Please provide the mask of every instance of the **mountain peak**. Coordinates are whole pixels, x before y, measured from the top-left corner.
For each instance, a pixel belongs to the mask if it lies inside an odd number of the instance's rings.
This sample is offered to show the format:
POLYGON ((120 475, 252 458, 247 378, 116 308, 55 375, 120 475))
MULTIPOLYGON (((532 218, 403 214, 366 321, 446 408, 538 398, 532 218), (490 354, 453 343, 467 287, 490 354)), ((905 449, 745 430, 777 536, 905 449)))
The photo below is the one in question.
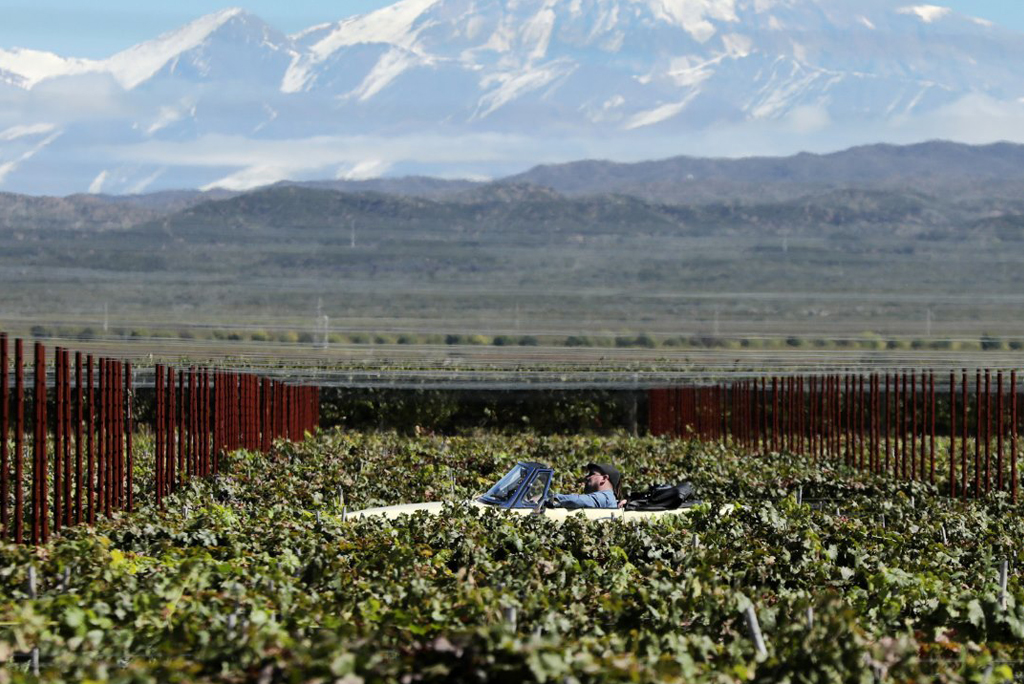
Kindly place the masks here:
POLYGON ((21 48, 14 48, 8 50, 0 49, 0 83, 4 82, 25 90, 29 90, 41 81, 57 76, 80 74, 93 71, 97 68, 95 60, 71 58, 65 58, 51 52, 21 48))
POLYGON ((237 7, 222 10, 199 18, 179 28, 165 33, 153 39, 131 47, 103 60, 65 58, 49 52, 24 49, 0 50, 0 79, 24 89, 30 89, 42 81, 54 78, 92 73, 110 73, 124 89, 131 90, 149 78, 177 56, 200 45, 225 24, 237 18, 256 18, 237 7), (4 72, 10 74, 5 79, 4 72))
POLYGON ((104 60, 79 60, 36 51, 0 50, 0 87, 11 93, 0 113, 0 132, 56 122, 64 133, 53 145, 26 135, 0 141, 4 188, 40 185, 47 192, 69 190, 137 191, 158 179, 156 187, 250 186, 270 180, 345 177, 354 169, 372 169, 375 174, 500 178, 543 162, 558 163, 595 155, 628 161, 682 154, 727 157, 822 152, 875 142, 909 143, 936 137, 981 144, 999 139, 1024 140, 1024 36, 953 12, 936 0, 401 0, 379 10, 319 25, 287 37, 238 7, 216 12, 104 60), (112 78, 107 98, 82 98, 97 85, 79 78, 91 72, 112 78), (58 77, 44 98, 27 93, 39 82, 58 77))
POLYGON ((178 29, 163 34, 154 39, 129 48, 105 60, 104 65, 125 89, 131 90, 149 78, 177 56, 200 45, 219 29, 234 19, 252 17, 244 9, 236 7, 222 10, 199 18, 178 29))
POLYGON ((316 67, 342 48, 364 44, 385 44, 415 52, 416 23, 425 12, 443 0, 401 0, 396 3, 363 15, 352 17, 333 24, 323 24, 296 35, 297 39, 307 46, 305 53, 297 54, 282 80, 281 92, 292 93, 307 89, 314 79, 316 67))

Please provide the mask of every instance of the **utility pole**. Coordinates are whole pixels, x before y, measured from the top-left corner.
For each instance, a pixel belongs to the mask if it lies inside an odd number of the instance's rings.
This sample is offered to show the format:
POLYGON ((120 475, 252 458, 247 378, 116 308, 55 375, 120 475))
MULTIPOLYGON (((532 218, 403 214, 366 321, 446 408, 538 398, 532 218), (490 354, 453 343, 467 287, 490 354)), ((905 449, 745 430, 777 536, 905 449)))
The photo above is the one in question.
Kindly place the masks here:
POLYGON ((629 411, 629 426, 630 432, 634 437, 638 435, 638 396, 640 392, 639 385, 639 373, 633 373, 633 388, 631 394, 631 403, 629 411))
POLYGON ((322 297, 318 297, 316 326, 322 336, 321 345, 322 348, 327 349, 329 342, 329 317, 323 314, 322 303, 322 297))

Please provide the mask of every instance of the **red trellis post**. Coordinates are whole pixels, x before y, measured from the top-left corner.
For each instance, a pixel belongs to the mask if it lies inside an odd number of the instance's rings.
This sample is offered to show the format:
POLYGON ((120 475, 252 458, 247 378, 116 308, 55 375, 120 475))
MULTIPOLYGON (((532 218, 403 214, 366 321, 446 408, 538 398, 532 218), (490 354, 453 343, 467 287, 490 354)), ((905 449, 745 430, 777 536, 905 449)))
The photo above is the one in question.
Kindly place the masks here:
POLYGON ((9 410, 10 400, 8 394, 8 341, 6 333, 0 333, 0 540, 7 540, 9 533, 8 498, 9 488, 8 440, 9 430, 9 410))

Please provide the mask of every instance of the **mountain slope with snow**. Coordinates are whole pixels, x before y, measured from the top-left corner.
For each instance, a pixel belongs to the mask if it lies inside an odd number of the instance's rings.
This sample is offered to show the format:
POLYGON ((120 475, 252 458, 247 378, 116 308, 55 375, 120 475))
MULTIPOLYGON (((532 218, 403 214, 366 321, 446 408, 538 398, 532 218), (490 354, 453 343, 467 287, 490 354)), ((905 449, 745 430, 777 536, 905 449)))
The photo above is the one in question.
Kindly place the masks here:
POLYGON ((535 164, 596 157, 628 161, 675 155, 735 156, 833 150, 859 143, 947 138, 971 143, 1024 138, 1023 35, 934 5, 894 0, 402 0, 378 11, 321 25, 287 37, 242 9, 225 9, 103 60, 89 60, 0 46, 0 97, 11 104, 0 113, 0 188, 29 192, 132 192, 171 187, 245 188, 286 179, 334 178, 349 180, 404 173, 487 178, 521 171, 535 164), (4 133, 48 126, 46 137, 4 133))

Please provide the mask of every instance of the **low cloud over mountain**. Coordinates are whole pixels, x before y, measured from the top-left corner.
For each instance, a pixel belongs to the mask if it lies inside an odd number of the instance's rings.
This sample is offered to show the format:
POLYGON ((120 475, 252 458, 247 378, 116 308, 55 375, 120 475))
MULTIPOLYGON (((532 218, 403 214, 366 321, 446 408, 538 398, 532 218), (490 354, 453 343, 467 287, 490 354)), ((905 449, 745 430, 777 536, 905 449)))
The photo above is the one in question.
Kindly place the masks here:
POLYGON ((285 179, 335 178, 353 180, 401 173, 485 179, 520 172, 533 165, 593 157, 629 161, 676 155, 735 156, 833 150, 857 143, 945 138, 974 143, 1024 139, 1024 81, 1019 68, 1024 56, 1024 36, 938 6, 886 0, 404 0, 378 11, 286 36, 242 9, 224 10, 103 60, 87 60, 10 47, 0 49, 0 189, 25 193, 129 193, 175 187, 249 188, 285 179))

